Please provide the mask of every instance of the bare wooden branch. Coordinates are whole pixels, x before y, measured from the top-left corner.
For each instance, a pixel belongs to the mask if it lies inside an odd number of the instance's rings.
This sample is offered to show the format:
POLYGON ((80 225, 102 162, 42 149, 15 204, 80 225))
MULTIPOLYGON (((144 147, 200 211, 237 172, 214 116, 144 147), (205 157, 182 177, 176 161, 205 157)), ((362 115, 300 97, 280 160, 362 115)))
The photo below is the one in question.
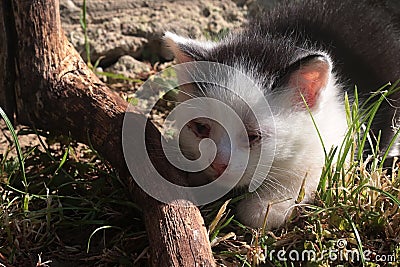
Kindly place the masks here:
MULTIPOLYGON (((122 125, 127 103, 100 81, 92 72, 66 38, 61 28, 58 0, 12 0, 12 10, 4 3, 0 8, 0 17, 5 18, 6 12, 11 12, 14 20, 10 22, 3 19, 0 23, 0 42, 1 48, 0 65, 4 63, 11 56, 15 65, 0 69, 0 75, 9 72, 11 67, 16 70, 16 79, 12 87, 15 93, 15 106, 12 98, 6 97, 8 87, 3 84, 11 76, 0 76, 0 104, 16 107, 17 122, 47 130, 70 134, 78 140, 86 143, 90 142, 124 177, 129 178, 122 150, 121 137, 122 125), (15 55, 9 51, 17 47, 15 55), (7 33, 15 31, 15 36, 7 33)), ((205 226, 198 209, 192 204, 185 203, 186 207, 161 203, 148 196, 136 186, 132 188, 138 203, 142 206, 152 252, 153 266, 215 266, 211 251, 205 226)), ((172 177, 180 184, 184 183, 184 175, 171 166, 166 159, 158 160, 158 168, 172 177)), ((160 134, 153 125, 149 123, 147 139, 157 140, 151 143, 156 146, 160 146, 160 134)), ((144 116, 133 110, 132 118, 142 122, 144 116)), ((184 203, 184 199, 176 202, 184 203)))
POLYGON ((0 21, 0 36, 4 36, 4 38, 0 38, 0 88, 3 88, 0 91, 0 105, 6 113, 11 120, 13 120, 13 117, 15 105, 14 93, 13 86, 15 78, 14 62, 13 62, 15 54, 14 55, 15 49, 12 49, 8 43, 9 40, 15 37, 15 27, 6 27, 6 22, 8 25, 13 23, 11 12, 11 1, 3 1, 0 5, 0 14, 2 14, 0 21))

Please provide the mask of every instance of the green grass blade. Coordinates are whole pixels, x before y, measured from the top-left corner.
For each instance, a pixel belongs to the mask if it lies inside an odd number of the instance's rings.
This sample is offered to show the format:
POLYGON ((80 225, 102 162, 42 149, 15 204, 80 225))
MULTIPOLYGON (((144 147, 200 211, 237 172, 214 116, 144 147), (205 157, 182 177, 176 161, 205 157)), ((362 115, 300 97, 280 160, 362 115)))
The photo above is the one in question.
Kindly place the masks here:
POLYGON ((368 188, 375 191, 379 192, 381 194, 386 196, 391 200, 397 205, 400 207, 400 201, 399 199, 388 192, 376 187, 368 185, 365 185, 364 188, 368 188))
POLYGON ((62 158, 62 159, 59 164, 55 172, 55 174, 57 174, 61 168, 62 168, 66 161, 67 161, 70 149, 70 145, 68 145, 68 146, 62 158))
POLYGON ((95 74, 101 76, 106 76, 106 77, 118 80, 123 80, 135 83, 142 83, 143 81, 139 79, 136 79, 130 78, 122 74, 107 72, 95 71, 95 74))
POLYGON ((323 140, 322 136, 315 121, 311 111, 307 103, 305 98, 304 97, 302 93, 301 96, 308 112, 311 118, 313 125, 317 132, 318 136, 323 148, 325 159, 328 156, 326 150, 323 140))
POLYGON ((356 239, 357 243, 358 250, 361 258, 362 266, 366 266, 366 263, 364 251, 361 238, 358 230, 355 223, 354 222, 347 213, 348 221, 351 226, 356 239))
POLYGON ((21 148, 18 140, 17 135, 12 124, 5 113, 3 109, 0 106, 0 114, 3 119, 5 122, 11 134, 16 147, 17 155, 19 163, 19 166, 23 180, 23 184, 25 188, 25 193, 27 193, 28 187, 28 185, 25 172, 25 167, 24 160, 21 148))
POLYGON ((92 68, 90 50, 90 45, 88 37, 88 33, 87 14, 87 7, 86 0, 83 0, 82 10, 80 19, 80 23, 82 28, 84 32, 84 44, 86 55, 87 58, 86 58, 88 66, 91 68, 92 68))

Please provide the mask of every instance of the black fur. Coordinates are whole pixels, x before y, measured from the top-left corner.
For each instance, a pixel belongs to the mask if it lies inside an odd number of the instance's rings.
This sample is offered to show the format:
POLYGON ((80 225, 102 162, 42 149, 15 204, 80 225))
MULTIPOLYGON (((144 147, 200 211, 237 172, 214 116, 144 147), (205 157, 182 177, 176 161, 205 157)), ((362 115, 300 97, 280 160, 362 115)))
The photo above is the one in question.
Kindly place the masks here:
MULTIPOLYGON (((228 37, 218 46, 210 51, 198 50, 192 47, 187 48, 186 52, 198 60, 204 60, 215 61, 231 65, 237 62, 250 62, 257 63, 258 71, 268 78, 269 85, 278 83, 281 72, 303 58, 317 54, 319 50, 327 52, 332 58, 334 62, 334 69, 347 90, 351 93, 356 84, 362 99, 366 99, 370 94, 389 82, 394 82, 400 78, 400 32, 396 23, 399 19, 395 12, 391 12, 384 1, 354 0, 309 0, 293 3, 293 2, 282 4, 272 11, 264 12, 250 22, 248 26, 241 32, 232 34, 228 37), (270 79, 279 79, 274 81, 270 79)), ((375 135, 382 129, 381 148, 385 150, 395 133, 393 126, 399 126, 399 111, 396 107, 400 107, 400 93, 395 93, 391 98, 390 103, 385 102, 379 111, 373 124, 373 128, 375 135)), ((400 148, 400 142, 397 142, 392 150, 391 156, 397 156, 397 148, 400 148)))
MULTIPOLYGON (((294 36, 295 43, 299 46, 308 41, 328 52, 332 57, 335 63, 335 71, 338 72, 350 91, 356 84, 359 89, 363 99, 367 98, 371 92, 376 90, 388 82, 394 82, 400 78, 400 31, 393 22, 399 21, 398 17, 388 9, 383 1, 350 0, 340 1, 334 1, 330 0, 322 1, 313 0, 304 2, 300 4, 290 4, 279 7, 270 13, 266 13, 255 22, 265 35, 271 33, 280 36, 294 36)), ((373 123, 373 128, 375 135, 382 129, 381 148, 386 149, 395 132, 392 124, 397 127, 399 123, 398 111, 395 107, 400 107, 400 92, 391 96, 391 102, 384 102, 373 123)), ((391 156, 396 156, 399 145, 398 141, 392 149, 391 156)), ((248 28, 251 33, 253 26, 248 28)))

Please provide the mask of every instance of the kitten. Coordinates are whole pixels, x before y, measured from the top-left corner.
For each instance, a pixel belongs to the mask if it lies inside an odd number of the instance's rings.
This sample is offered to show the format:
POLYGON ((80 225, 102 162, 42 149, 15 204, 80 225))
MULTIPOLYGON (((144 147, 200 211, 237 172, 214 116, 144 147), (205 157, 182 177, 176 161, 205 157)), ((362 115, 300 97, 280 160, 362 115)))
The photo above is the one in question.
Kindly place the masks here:
MULTIPOLYGON (((241 201, 236 209, 239 219, 248 226, 262 227, 268 208, 267 228, 277 228, 287 220, 302 188, 305 193, 302 203, 311 202, 317 186, 324 162, 324 150, 309 112, 311 112, 327 152, 331 147, 340 146, 347 128, 343 102, 344 90, 353 88, 354 83, 362 90, 361 97, 367 98, 370 92, 389 82, 400 78, 400 35, 389 22, 389 18, 384 10, 365 1, 335 1, 329 0, 309 1, 282 5, 271 11, 262 14, 239 32, 232 33, 218 42, 203 42, 181 37, 169 32, 165 33, 165 40, 179 63, 195 61, 209 61, 225 64, 241 71, 262 87, 262 91, 270 106, 275 123, 274 130, 270 128, 272 124, 268 116, 257 123, 247 115, 249 111, 261 108, 254 88, 244 88, 239 81, 231 83, 233 92, 246 92, 253 100, 245 104, 214 86, 196 85, 182 87, 178 100, 182 102, 190 98, 203 96, 215 98, 231 106, 239 116, 246 127, 250 157, 244 174, 237 186, 248 186, 254 176, 263 178, 262 186, 249 197, 241 201), (260 151, 260 144, 270 142, 275 141, 276 149, 269 174, 254 173, 260 151)), ((231 150, 240 154, 243 145, 242 138, 239 133, 230 141, 220 124, 206 118, 198 118, 189 122, 182 130, 179 139, 182 151, 189 159, 199 158, 199 142, 206 137, 216 141, 217 153, 215 158, 209 158, 210 166, 201 174, 213 180, 225 172, 227 176, 235 174, 235 167, 229 163, 231 150)), ((373 125, 376 134, 382 128, 381 147, 386 148, 394 134, 392 123, 397 128, 396 104, 385 102, 373 125)), ((207 108, 221 120, 228 120, 219 106, 211 104, 207 108)), ((398 141, 390 152, 392 156, 398 155, 398 141)), ((398 94, 394 94, 393 99, 399 99, 398 94)), ((235 77, 226 77, 234 81, 235 77)))

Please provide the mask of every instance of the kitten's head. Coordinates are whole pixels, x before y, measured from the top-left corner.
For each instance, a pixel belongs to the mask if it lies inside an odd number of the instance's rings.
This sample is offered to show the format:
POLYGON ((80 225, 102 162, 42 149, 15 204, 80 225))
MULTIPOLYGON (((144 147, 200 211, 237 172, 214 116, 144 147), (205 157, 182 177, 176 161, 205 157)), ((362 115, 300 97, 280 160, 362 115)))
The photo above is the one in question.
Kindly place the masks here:
MULTIPOLYGON (((198 115, 198 108, 187 109, 193 119, 183 127, 179 137, 183 154, 190 159, 200 158, 199 143, 206 138, 214 140, 217 150, 216 156, 208 159, 210 165, 203 173, 212 180, 218 178, 224 171, 228 175, 236 175, 245 164, 246 170, 238 185, 248 185, 252 179, 278 181, 280 185, 272 186, 272 189, 282 190, 275 187, 297 187, 298 179, 301 182, 308 169, 307 163, 312 168, 321 168, 324 160, 322 146, 309 113, 311 111, 323 136, 324 144, 328 148, 339 143, 346 128, 344 116, 336 87, 331 60, 326 53, 313 49, 302 49, 290 44, 290 40, 281 40, 275 37, 268 41, 268 36, 249 36, 245 33, 228 37, 220 42, 202 42, 178 36, 172 33, 166 33, 165 40, 178 62, 207 61, 222 63, 231 67, 246 75, 251 82, 243 81, 239 75, 224 73, 220 78, 225 86, 218 86, 210 84, 194 84, 183 86, 178 96, 178 101, 183 102, 194 97, 210 97, 221 101, 230 106, 243 122, 245 133, 238 127, 231 127, 232 140, 219 122, 229 123, 230 118, 225 109, 213 102, 206 108, 214 115, 215 121, 198 115), (261 147, 276 152, 271 156, 272 167, 269 173, 253 173, 257 165, 261 147), (268 102, 270 113, 262 113, 266 103, 260 99, 260 89, 262 97, 268 102), (249 150, 250 152, 249 162, 240 160, 249 150), (257 120, 253 113, 260 113, 264 115, 257 120), (230 160, 233 155, 239 159, 233 163, 230 160), (246 101, 239 97, 246 94, 246 101), (232 92, 228 92, 224 87, 229 87, 232 92)), ((180 118, 176 117, 178 126, 180 118)))

